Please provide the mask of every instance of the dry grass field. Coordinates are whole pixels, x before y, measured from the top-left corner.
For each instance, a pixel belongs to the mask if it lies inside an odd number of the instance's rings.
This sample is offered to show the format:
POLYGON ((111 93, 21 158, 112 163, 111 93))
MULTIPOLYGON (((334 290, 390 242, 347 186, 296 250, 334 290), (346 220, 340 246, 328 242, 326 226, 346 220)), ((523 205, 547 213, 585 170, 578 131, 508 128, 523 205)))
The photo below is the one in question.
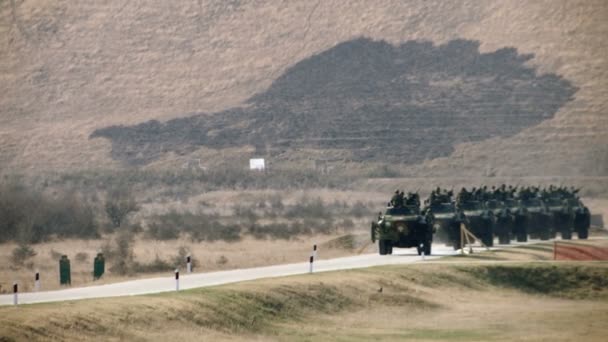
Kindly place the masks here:
POLYGON ((223 286, 183 291, 178 294, 152 295, 0 308, 0 334, 4 341, 23 340, 67 340, 102 341, 123 340, 140 341, 178 339, 186 341, 204 340, 293 341, 367 341, 371 340, 388 341, 402 340, 421 341, 566 341, 576 340, 603 341, 605 337, 605 322, 608 317, 608 264, 604 262, 564 262, 538 261, 538 253, 522 247, 519 258, 511 259, 504 253, 505 261, 487 260, 482 263, 476 259, 457 257, 457 264, 449 260, 402 266, 391 266, 255 281, 223 286))

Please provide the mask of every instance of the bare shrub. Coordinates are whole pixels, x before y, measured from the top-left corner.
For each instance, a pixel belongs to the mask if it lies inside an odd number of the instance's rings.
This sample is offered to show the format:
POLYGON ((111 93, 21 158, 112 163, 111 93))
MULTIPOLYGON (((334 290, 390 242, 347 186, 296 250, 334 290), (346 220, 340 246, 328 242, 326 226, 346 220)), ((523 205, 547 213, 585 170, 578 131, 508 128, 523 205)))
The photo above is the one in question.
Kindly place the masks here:
POLYGON ((18 240, 24 243, 38 243, 54 235, 61 238, 66 237, 94 238, 98 236, 98 229, 93 209, 83 200, 81 195, 74 192, 58 192, 51 196, 33 188, 28 187, 17 181, 0 182, 0 242, 18 240))
POLYGON ((114 273, 122 275, 127 275, 133 273, 134 258, 133 247, 133 234, 127 231, 122 231, 116 236, 115 241, 115 248, 108 253, 112 256, 113 265, 112 265, 109 270, 114 273))
POLYGON ((216 264, 221 266, 225 265, 229 262, 228 258, 223 255, 222 255, 216 260, 216 264))
POLYGON ((283 211, 284 210, 284 206, 281 195, 275 194, 270 197, 270 205, 273 210, 279 211, 283 211))
POLYGON ((22 266, 30 259, 37 255, 33 248, 26 244, 21 244, 13 250, 11 256, 11 261, 13 265, 18 266, 22 266))
POLYGON ((351 207, 350 214, 351 215, 357 218, 360 218, 368 216, 372 216, 374 212, 362 202, 358 201, 351 207))
POLYGON ((331 212, 327 208, 324 203, 322 199, 318 197, 312 200, 305 197, 303 197, 293 206, 286 211, 285 216, 289 218, 328 218, 332 216, 331 212))
POLYGON ((344 229, 345 230, 354 230, 355 226, 355 224, 352 219, 348 218, 344 219, 338 224, 339 227, 344 229))
POLYGON ((133 265, 133 271, 137 273, 154 273, 169 272, 173 270, 175 267, 165 260, 161 259, 157 254, 155 258, 151 263, 141 263, 135 262, 133 265))
POLYGON ((209 215, 202 213, 195 214, 191 213, 180 213, 173 211, 166 214, 157 216, 152 219, 146 234, 148 238, 160 240, 166 240, 178 238, 180 233, 188 234, 193 241, 215 241, 222 240, 230 242, 237 241, 241 238, 241 227, 235 224, 223 224, 219 222, 216 215, 209 215))
POLYGON ((138 211, 139 207, 132 195, 131 191, 127 188, 121 187, 117 187, 108 193, 105 204, 105 211, 113 226, 115 228, 121 227, 127 217, 130 213, 138 211))

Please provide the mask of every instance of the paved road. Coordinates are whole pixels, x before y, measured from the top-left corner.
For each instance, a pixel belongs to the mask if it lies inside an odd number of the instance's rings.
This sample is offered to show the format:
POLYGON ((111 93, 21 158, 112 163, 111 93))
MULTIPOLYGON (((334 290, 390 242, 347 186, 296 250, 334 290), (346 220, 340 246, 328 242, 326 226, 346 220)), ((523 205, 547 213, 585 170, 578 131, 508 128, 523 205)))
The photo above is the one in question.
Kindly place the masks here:
MULTIPOLYGON (((171 275, 166 277, 135 280, 111 284, 59 290, 54 291, 19 293, 19 304, 51 302, 94 298, 136 295, 175 291, 175 277, 171 275)), ((210 273, 180 274, 180 289, 186 289, 232 283, 250 280, 304 274, 309 272, 309 262, 290 264, 215 272, 210 273)), ((406 249, 395 249, 393 255, 387 256, 381 256, 377 254, 367 254, 356 256, 322 260, 322 251, 319 251, 319 260, 314 262, 314 272, 322 272, 348 269, 363 268, 373 266, 414 263, 423 261, 414 248, 406 249)), ((455 254, 452 248, 443 245, 433 244, 433 256, 427 256, 424 260, 431 260, 446 256, 455 254)), ((13 294, 0 295, 0 305, 13 305, 13 294)), ((526 243, 515 243, 511 245, 497 248, 507 248, 539 241, 531 241, 526 243)))

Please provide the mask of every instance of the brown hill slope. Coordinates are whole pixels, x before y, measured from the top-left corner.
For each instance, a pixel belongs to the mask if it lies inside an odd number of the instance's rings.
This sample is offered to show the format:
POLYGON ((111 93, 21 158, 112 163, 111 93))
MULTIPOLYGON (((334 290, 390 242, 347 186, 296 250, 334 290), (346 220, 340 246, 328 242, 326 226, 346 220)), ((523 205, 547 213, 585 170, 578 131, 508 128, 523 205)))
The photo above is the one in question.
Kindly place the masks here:
POLYGON ((112 126, 94 131, 92 137, 106 137, 113 141, 112 156, 128 163, 146 164, 171 152, 185 154, 203 146, 218 149, 231 147, 256 146, 255 153, 267 156, 274 161, 290 159, 293 150, 301 148, 338 152, 342 158, 359 162, 372 161, 398 163, 413 163, 451 154, 454 144, 467 141, 479 141, 494 137, 510 136, 553 116, 560 107, 572 100, 576 90, 567 80, 553 74, 537 75, 533 69, 524 65, 533 55, 519 55, 514 48, 504 48, 491 53, 480 54, 478 42, 463 40, 452 40, 445 44, 436 46, 429 42, 412 41, 396 46, 380 41, 359 38, 345 42, 295 64, 273 82, 270 88, 247 101, 248 106, 209 114, 199 114, 166 122, 150 121, 132 126, 112 126))
MULTIPOLYGON (((608 6, 605 1, 341 1, 182 1, 175 3, 160 1, 112 1, 108 3, 74 1, 4 0, 0 4, 0 164, 2 170, 89 168, 119 166, 110 156, 111 144, 104 139, 88 139, 94 130, 115 124, 136 124, 153 119, 163 120, 189 116, 195 112, 214 112, 242 105, 253 95, 263 93, 278 78, 298 62, 342 43, 363 36, 397 45, 414 40, 426 40, 438 46, 454 39, 479 41, 482 54, 513 46, 520 55, 531 54, 535 57, 525 64, 536 69, 539 75, 551 73, 564 78, 578 91, 550 119, 511 134, 493 134, 489 140, 453 139, 455 153, 410 169, 412 173, 453 174, 544 175, 607 175, 608 139, 605 134, 608 123, 608 63, 605 58, 608 32, 608 6)), ((191 152, 197 156, 214 155, 205 148, 191 152)), ((428 159, 446 154, 439 153, 424 155, 428 159)), ((176 158, 170 153, 164 160, 176 158)))

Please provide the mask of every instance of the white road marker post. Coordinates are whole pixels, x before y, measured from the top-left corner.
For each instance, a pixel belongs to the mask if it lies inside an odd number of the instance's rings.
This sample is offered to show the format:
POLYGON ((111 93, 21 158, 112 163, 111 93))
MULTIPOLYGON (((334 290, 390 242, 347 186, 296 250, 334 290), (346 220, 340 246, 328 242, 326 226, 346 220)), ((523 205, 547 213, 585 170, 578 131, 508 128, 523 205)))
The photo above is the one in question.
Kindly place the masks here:
POLYGON ((40 280, 39 271, 36 271, 35 278, 35 291, 39 291, 40 289, 40 280))
POLYGON ((189 254, 186 258, 187 266, 187 273, 192 273, 192 266, 191 257, 189 254))
POLYGON ((421 254, 421 258, 424 262, 425 258, 425 255, 424 244, 422 243, 420 244, 421 254))
POLYGON ((176 269, 175 272, 175 277, 176 291, 179 291, 179 269, 176 269))
POLYGON ((317 247, 316 243, 313 247, 313 251, 312 255, 315 260, 317 257, 317 247))
POLYGON ((313 274, 313 264, 314 258, 311 254, 309 261, 310 259, 309 264, 309 273, 313 274))
POLYGON ((14 282, 13 287, 13 294, 14 294, 13 299, 13 303, 16 307, 18 304, 18 283, 16 282, 14 282))

